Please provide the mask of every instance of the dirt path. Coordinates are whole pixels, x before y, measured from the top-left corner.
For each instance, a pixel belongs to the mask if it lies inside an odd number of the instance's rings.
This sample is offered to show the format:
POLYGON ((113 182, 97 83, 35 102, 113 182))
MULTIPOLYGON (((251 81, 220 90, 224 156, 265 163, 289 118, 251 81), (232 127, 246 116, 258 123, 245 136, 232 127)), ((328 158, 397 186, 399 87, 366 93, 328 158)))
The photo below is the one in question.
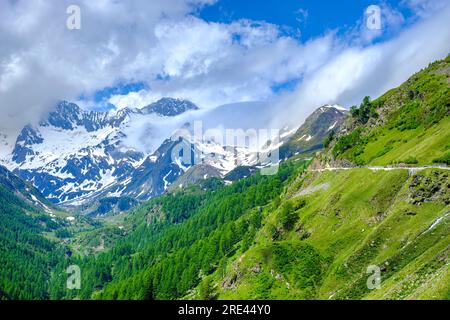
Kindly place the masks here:
POLYGON ((329 183, 324 183, 319 185, 307 187, 305 188, 295 195, 296 197, 301 196, 308 195, 320 190, 325 190, 329 189, 330 185, 329 183))

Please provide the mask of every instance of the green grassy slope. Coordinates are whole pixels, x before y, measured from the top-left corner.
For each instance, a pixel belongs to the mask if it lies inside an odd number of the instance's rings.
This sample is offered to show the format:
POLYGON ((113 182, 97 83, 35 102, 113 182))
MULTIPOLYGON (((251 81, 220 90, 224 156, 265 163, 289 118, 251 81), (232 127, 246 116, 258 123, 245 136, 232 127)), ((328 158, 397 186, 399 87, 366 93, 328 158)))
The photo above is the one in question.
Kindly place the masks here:
POLYGON ((421 165, 435 163, 444 163, 449 164, 450 148, 450 88, 450 56, 447 59, 433 63, 427 68, 413 76, 398 88, 391 90, 373 102, 363 103, 360 109, 353 109, 354 117, 350 118, 347 124, 349 134, 341 136, 332 149, 332 155, 338 159, 346 158, 359 165, 388 165, 398 163, 416 164, 421 165))
POLYGON ((219 299, 349 299, 381 298, 386 299, 422 298, 446 298, 450 287, 449 279, 450 217, 445 215, 449 212, 448 172, 429 169, 410 177, 407 170, 400 170, 384 172, 372 172, 366 169, 355 169, 347 171, 320 173, 310 173, 297 183, 292 185, 282 199, 279 208, 267 213, 261 229, 255 238, 255 242, 248 251, 238 253, 229 263, 224 274, 214 274, 209 281, 213 282, 219 299), (382 271, 381 289, 372 291, 367 288, 367 268, 371 265, 378 265, 382 271), (432 189, 435 194, 424 201, 414 203, 421 188, 432 189), (429 179, 435 182, 416 186, 416 181, 429 179), (286 215, 292 215, 292 223, 282 225, 286 215), (443 218, 434 228, 426 232, 439 218, 443 218))

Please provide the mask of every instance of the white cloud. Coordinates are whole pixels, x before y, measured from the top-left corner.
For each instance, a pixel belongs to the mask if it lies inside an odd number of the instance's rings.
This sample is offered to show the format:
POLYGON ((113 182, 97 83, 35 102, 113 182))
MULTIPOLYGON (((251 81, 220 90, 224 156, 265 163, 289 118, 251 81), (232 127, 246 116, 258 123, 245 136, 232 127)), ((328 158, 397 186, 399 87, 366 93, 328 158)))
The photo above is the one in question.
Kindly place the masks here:
POLYGON ((273 122, 278 124, 287 122, 298 123, 304 120, 306 116, 319 106, 331 103, 340 103, 347 107, 355 104, 359 104, 363 97, 368 95, 375 98, 392 88, 398 86, 416 72, 425 67, 431 62, 444 58, 450 53, 450 28, 443 28, 450 19, 450 5, 433 16, 433 17, 419 22, 410 28, 402 32, 396 37, 387 41, 367 46, 355 46, 345 47, 332 59, 323 64, 317 71, 305 73, 302 83, 298 87, 295 92, 283 98, 278 105, 279 117, 273 122), (282 115, 287 114, 288 118, 282 115))
POLYGON ((307 9, 299 8, 299 9, 295 11, 296 18, 297 22, 302 23, 300 24, 305 24, 308 19, 309 15, 309 11, 307 9))
POLYGON ((281 36, 278 28, 274 25, 243 20, 229 24, 209 23, 197 18, 190 17, 180 22, 172 22, 156 27, 156 42, 151 54, 158 62, 163 77, 170 79, 166 81, 150 79, 148 83, 151 90, 142 90, 141 92, 115 96, 109 101, 120 108, 127 106, 141 107, 163 96, 171 96, 188 99, 204 108, 212 108, 222 104, 249 101, 266 100, 273 96, 272 86, 301 76, 305 71, 312 70, 329 58, 332 53, 333 35, 329 34, 315 40, 302 44, 291 38, 281 36))
MULTIPOLYGON (((150 89, 112 97, 109 101, 119 107, 141 107, 165 96, 188 99, 206 109, 229 103, 266 100, 271 101, 277 97, 272 88, 291 80, 302 79, 294 94, 282 97, 278 113, 283 114, 289 108, 289 118, 297 122, 319 105, 330 102, 355 103, 366 94, 374 96, 406 79, 413 72, 449 52, 448 21, 448 7, 430 8, 430 2, 411 0, 406 4, 421 14, 416 25, 396 38, 374 45, 369 44, 378 35, 367 35, 360 20, 354 29, 344 34, 333 31, 303 43, 282 34, 277 26, 268 23, 242 20, 228 24, 207 22, 190 14, 214 0, 151 0, 120 1, 112 0, 79 0, 82 17, 82 30, 71 31, 66 28, 66 7, 74 1, 0 0, 0 113, 5 114, 20 115, 18 124, 5 117, 0 118, 0 127, 19 127, 28 122, 37 119, 60 99, 76 100, 81 93, 89 95, 100 89, 120 83, 144 81, 150 89)), ((385 5, 384 16, 387 29, 397 29, 405 21, 398 12, 385 5)))
POLYGON ((160 61, 151 55, 156 38, 154 34, 155 27, 165 20, 182 20, 199 6, 215 1, 209 0, 137 0, 131 1, 99 0, 93 1, 87 0, 77 1, 81 9, 82 30, 67 30, 66 25, 67 14, 65 9, 74 2, 69 0, 55 1, 27 0, 0 0, 0 113, 5 114, 12 112, 21 117, 14 117, 14 122, 8 117, 0 117, 0 129, 19 127, 32 120, 37 120, 60 99, 75 100, 81 93, 88 94, 121 81, 145 80, 151 78, 153 73, 158 71, 160 61))

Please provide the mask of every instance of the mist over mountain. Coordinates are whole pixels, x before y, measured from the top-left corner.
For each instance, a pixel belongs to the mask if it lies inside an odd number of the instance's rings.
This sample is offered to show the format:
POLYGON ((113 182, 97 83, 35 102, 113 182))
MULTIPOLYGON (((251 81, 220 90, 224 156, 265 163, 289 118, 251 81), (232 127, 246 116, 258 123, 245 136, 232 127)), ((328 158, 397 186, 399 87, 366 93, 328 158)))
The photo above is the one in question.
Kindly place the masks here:
POLYGON ((153 152, 146 153, 135 146, 126 144, 125 138, 129 137, 127 129, 135 127, 135 122, 145 122, 149 129, 139 134, 146 136, 149 141, 153 138, 165 140, 171 136, 161 137, 162 132, 154 128, 152 133, 152 123, 156 123, 164 117, 176 116, 190 110, 195 110, 196 106, 186 101, 171 99, 163 99, 145 109, 129 109, 116 112, 92 112, 84 111, 76 104, 64 102, 58 104, 45 120, 41 120, 37 126, 29 125, 25 126, 17 138, 14 147, 5 148, 2 154, 1 162, 9 168, 32 183, 47 197, 55 203, 66 202, 98 192, 119 181, 123 181, 131 175, 153 152))
MULTIPOLYGON (((30 182, 52 202, 79 205, 101 196, 106 197, 129 196, 142 201, 161 194, 193 164, 174 160, 172 152, 180 141, 170 138, 177 128, 188 128, 194 135, 193 128, 200 123, 200 137, 186 137, 187 141, 192 144, 192 152, 205 155, 215 154, 214 158, 203 158, 202 162, 212 166, 220 175, 224 175, 236 167, 242 165, 255 165, 259 162, 250 151, 245 151, 243 145, 239 151, 236 145, 226 145, 226 141, 209 140, 203 135, 214 129, 226 136, 225 129, 264 129, 270 119, 271 112, 269 104, 253 103, 223 106, 210 111, 202 111, 194 104, 185 100, 165 98, 137 110, 128 108, 109 112, 84 111, 78 105, 64 101, 58 104, 55 109, 36 125, 26 125, 17 137, 14 145, 5 142, 12 139, 4 134, 4 146, 0 160, 3 165, 30 182)), ((263 137, 259 144, 266 144, 270 137, 263 137)))

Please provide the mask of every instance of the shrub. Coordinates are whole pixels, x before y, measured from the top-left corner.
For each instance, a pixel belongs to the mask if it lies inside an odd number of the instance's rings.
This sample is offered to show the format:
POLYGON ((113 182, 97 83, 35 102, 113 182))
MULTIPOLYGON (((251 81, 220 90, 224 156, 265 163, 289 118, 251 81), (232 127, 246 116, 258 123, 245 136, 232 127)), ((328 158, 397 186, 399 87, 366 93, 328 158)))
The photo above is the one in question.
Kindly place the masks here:
POLYGON ((349 134, 340 138, 335 145, 333 149, 333 156, 336 157, 342 154, 346 151, 362 143, 361 134, 361 129, 357 129, 355 130, 349 134))
POLYGON ((323 143, 323 144, 325 148, 328 148, 332 141, 333 141, 335 137, 335 133, 333 130, 325 139, 323 143))
POLYGON ((376 118, 380 115, 376 112, 376 105, 375 105, 371 102, 370 97, 366 96, 363 100, 363 101, 359 107, 355 106, 351 107, 350 112, 353 118, 358 122, 362 124, 366 124, 369 120, 371 118, 376 118))
POLYGON ((433 160, 433 163, 438 163, 443 164, 450 165, 450 153, 447 153, 447 154, 439 158, 433 160))
MULTIPOLYGON (((321 282, 322 276, 323 260, 319 252, 311 245, 303 243, 277 243, 273 245, 273 260, 275 269, 279 271, 289 278, 297 288, 305 289, 310 288, 312 294, 316 286, 321 282)), ((304 298, 312 298, 311 296, 304 298)))
POLYGON ((402 161, 403 163, 408 164, 418 164, 418 160, 415 157, 411 156, 406 159, 407 160, 402 161))
POLYGON ((279 219, 282 226, 285 230, 291 230, 294 226, 298 218, 298 217, 294 209, 294 206, 292 202, 289 201, 284 203, 281 209, 280 213, 280 217, 279 219))
POLYGON ((69 238, 73 235, 66 229, 60 229, 56 231, 55 234, 56 237, 61 239, 68 238, 69 238))

